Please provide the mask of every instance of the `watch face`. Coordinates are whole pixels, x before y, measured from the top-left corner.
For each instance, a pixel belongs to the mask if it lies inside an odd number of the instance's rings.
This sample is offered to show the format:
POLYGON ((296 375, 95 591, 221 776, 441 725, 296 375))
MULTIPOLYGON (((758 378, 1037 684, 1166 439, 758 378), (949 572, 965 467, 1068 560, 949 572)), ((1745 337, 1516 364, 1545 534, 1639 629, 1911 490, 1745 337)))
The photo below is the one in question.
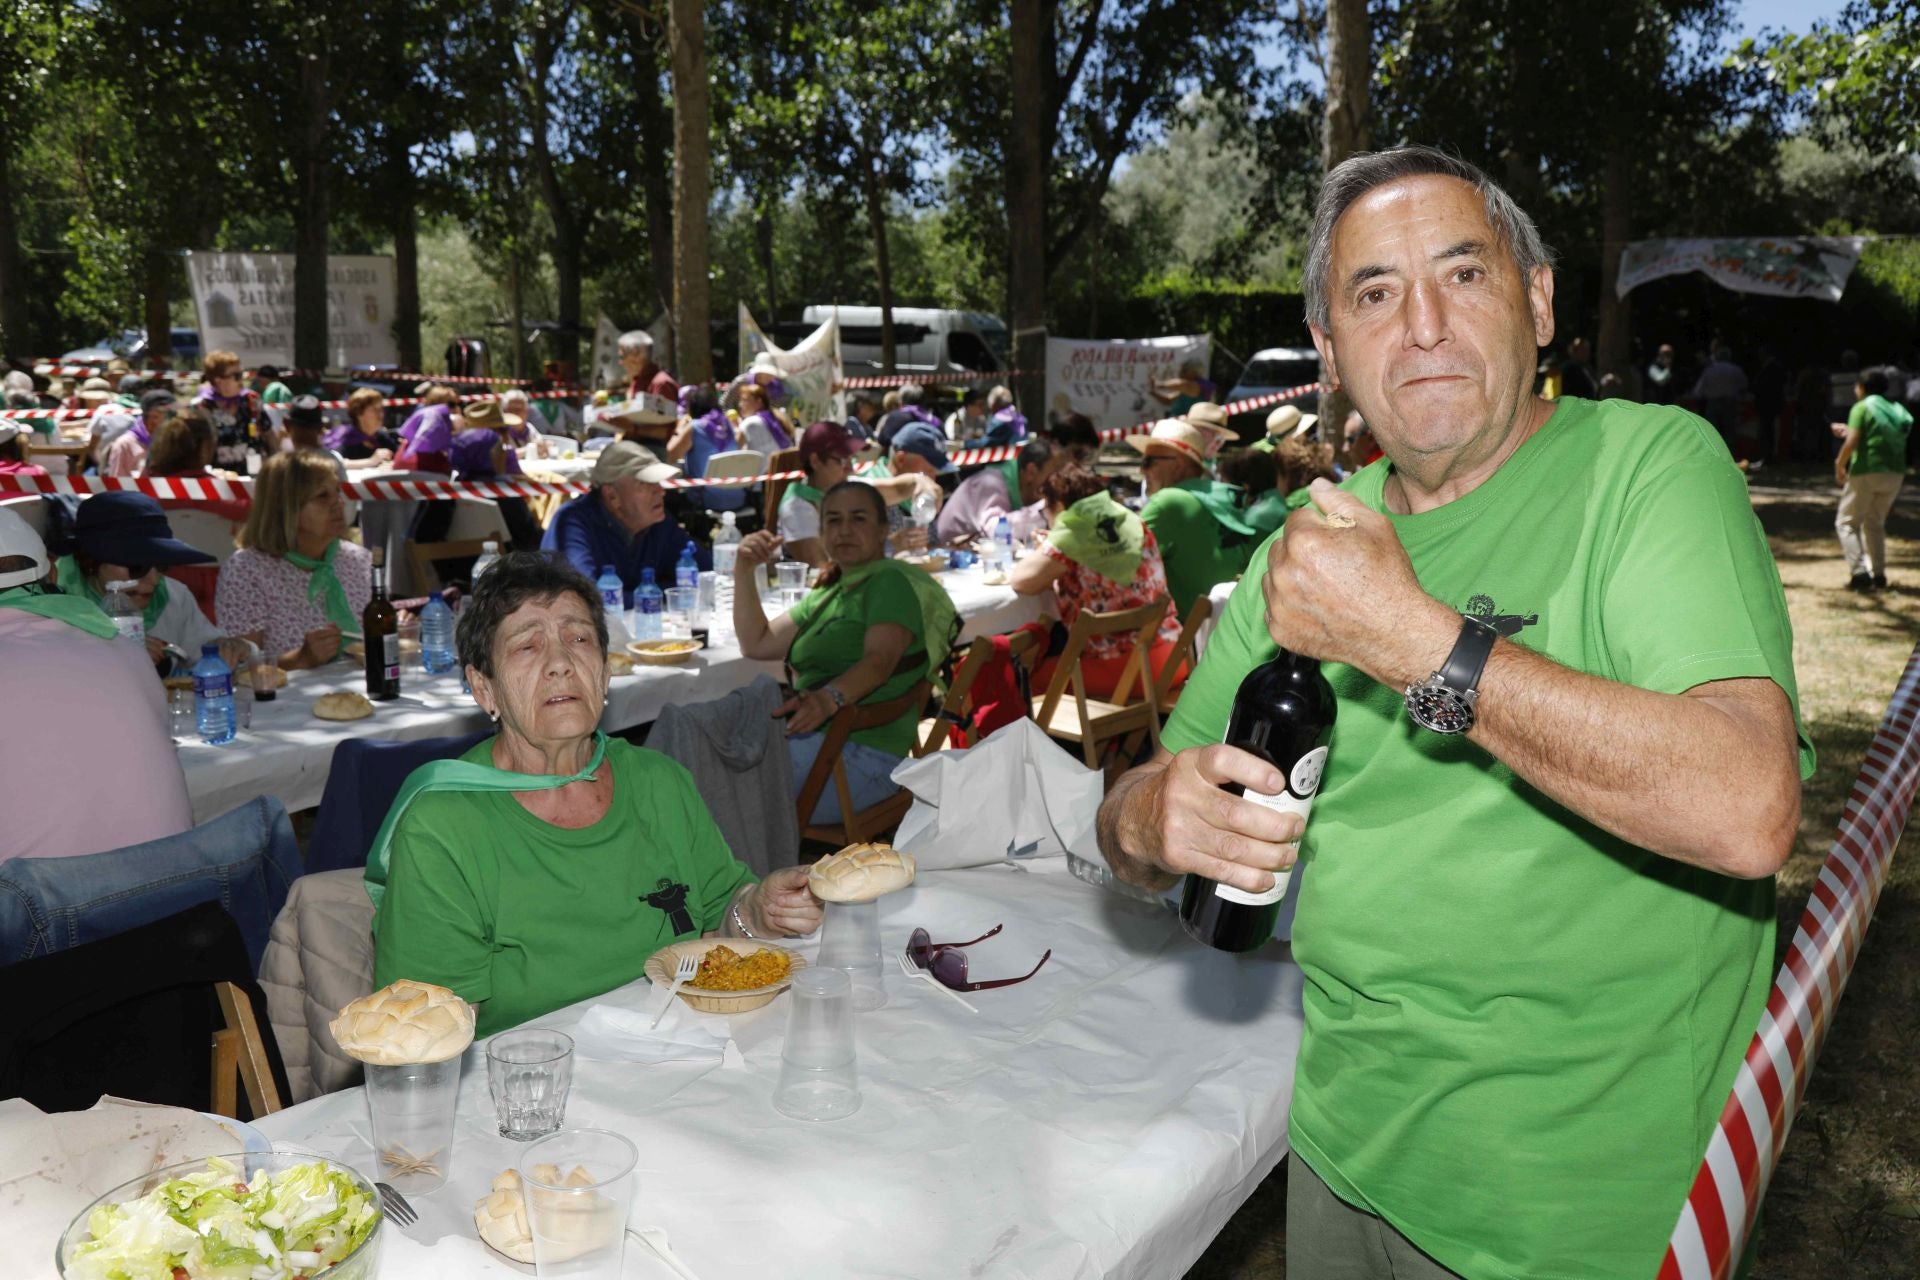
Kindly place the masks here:
POLYGON ((1425 728, 1443 734, 1459 734, 1471 729, 1475 720, 1472 704, 1459 692, 1435 681, 1411 686, 1406 692, 1406 706, 1410 715, 1425 728))

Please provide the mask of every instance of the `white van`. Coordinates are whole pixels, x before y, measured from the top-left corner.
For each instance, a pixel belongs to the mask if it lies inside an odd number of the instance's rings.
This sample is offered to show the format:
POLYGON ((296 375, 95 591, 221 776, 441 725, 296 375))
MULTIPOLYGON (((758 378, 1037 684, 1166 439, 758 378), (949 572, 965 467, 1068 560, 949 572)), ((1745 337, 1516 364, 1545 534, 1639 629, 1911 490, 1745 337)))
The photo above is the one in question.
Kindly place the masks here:
MULTIPOLYGON (((1010 338, 1006 325, 996 316, 971 311, 897 307, 892 309, 896 354, 895 371, 900 374, 937 374, 997 371, 1008 367, 1010 338)), ((811 305, 804 310, 801 328, 810 333, 817 326, 837 316, 841 332, 843 367, 848 375, 883 374, 880 307, 841 305, 811 305)))

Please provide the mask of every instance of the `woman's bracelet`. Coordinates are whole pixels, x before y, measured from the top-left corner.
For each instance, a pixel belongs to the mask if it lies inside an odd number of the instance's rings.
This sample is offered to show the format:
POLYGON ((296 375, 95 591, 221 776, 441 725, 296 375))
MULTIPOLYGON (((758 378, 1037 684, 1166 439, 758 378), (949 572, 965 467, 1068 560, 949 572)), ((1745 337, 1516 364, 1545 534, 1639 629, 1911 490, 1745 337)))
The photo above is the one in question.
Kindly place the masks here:
POLYGON ((757 941, 761 940, 747 928, 740 910, 740 899, 736 899, 731 905, 730 912, 732 921, 739 934, 749 940, 757 941))

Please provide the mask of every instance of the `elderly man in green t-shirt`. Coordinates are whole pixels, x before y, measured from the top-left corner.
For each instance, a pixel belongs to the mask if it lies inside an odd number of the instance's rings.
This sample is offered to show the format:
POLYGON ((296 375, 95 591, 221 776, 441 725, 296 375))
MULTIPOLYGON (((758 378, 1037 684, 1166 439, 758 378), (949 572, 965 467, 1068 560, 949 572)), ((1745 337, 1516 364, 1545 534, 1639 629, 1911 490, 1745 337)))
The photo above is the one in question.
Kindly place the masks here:
POLYGON ((1842 489, 1836 520, 1836 531, 1851 573, 1848 588, 1855 591, 1875 591, 1887 588, 1885 524, 1905 479, 1907 439, 1914 420, 1905 406, 1889 397, 1890 381, 1883 367, 1865 370, 1854 387, 1856 401, 1845 423, 1834 423, 1834 433, 1844 441, 1835 460, 1835 481, 1842 489))
POLYGON ((1196 599, 1207 594, 1215 584, 1231 581, 1244 570, 1257 540, 1241 509, 1241 490, 1217 480, 1207 471, 1212 442, 1206 430, 1178 417, 1155 423, 1149 433, 1125 438, 1128 445, 1143 455, 1141 471, 1147 498, 1140 515, 1160 546, 1169 588, 1178 614, 1184 617, 1196 599))
POLYGON ((1329 374, 1363 412, 1387 455, 1292 514, 1238 585, 1152 761, 1124 776, 1101 809, 1100 842, 1122 877, 1159 888, 1190 872, 1258 893, 1301 858, 1293 953, 1305 975, 1301 1045, 1289 1127, 1288 1273, 1306 1276, 1651 1277, 1768 993, 1774 933, 1773 875, 1793 847, 1811 751, 1797 723, 1790 631, 1778 575, 1730 454, 1707 423, 1677 409, 1531 395, 1535 354, 1552 339, 1552 269, 1530 219, 1474 167, 1424 147, 1349 159, 1326 178, 1304 273, 1310 326, 1329 374), (1311 826, 1220 789, 1279 794, 1285 782, 1268 763, 1221 742, 1238 681, 1278 646, 1319 659, 1340 703, 1311 826))

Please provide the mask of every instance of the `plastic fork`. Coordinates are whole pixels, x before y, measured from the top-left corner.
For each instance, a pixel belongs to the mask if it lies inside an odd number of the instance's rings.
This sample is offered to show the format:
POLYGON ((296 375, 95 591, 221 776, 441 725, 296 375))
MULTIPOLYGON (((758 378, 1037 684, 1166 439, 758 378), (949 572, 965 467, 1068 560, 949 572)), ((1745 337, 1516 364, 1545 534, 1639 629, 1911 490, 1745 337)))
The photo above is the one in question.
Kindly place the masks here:
POLYGON ((904 951, 897 956, 902 972, 908 977, 924 980, 936 989, 972 1012, 978 1014, 978 1009, 960 995, 939 982, 931 975, 914 963, 904 951))
POLYGON ((375 1186, 385 1212, 404 1228, 413 1225, 417 1220, 417 1213, 403 1195, 390 1185, 384 1182, 376 1182, 375 1186))
POLYGON ((678 959, 672 984, 660 1011, 649 1026, 649 1030, 656 1028, 664 1017, 683 984, 692 979, 697 974, 699 961, 692 953, 684 953, 678 959))

